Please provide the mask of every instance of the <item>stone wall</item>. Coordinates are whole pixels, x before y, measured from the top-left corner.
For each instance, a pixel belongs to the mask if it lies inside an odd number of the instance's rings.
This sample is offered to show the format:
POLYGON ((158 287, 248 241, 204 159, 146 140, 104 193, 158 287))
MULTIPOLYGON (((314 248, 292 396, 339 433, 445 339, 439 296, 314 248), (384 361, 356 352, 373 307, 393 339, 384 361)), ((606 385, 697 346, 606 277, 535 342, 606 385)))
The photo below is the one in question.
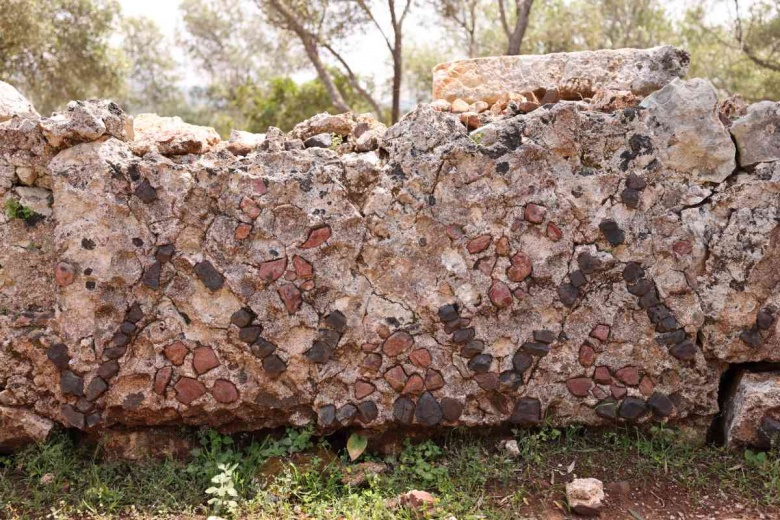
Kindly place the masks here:
MULTIPOLYGON (((390 129, 366 116, 319 114, 287 134, 272 128, 264 136, 237 132, 223 142, 213 130, 147 114, 133 120, 108 101, 72 102, 65 112, 44 119, 6 84, 0 95, 0 194, 33 211, 9 210, 0 223, 0 448, 11 449, 46 436, 55 423, 98 434, 136 428, 194 424, 235 431, 314 423, 321 432, 347 426, 381 432, 392 428, 556 424, 604 425, 663 421, 688 426, 703 436, 718 412, 721 374, 750 362, 780 363, 777 316, 780 300, 780 103, 764 102, 746 107, 734 98, 720 104, 710 82, 684 79, 687 54, 668 49, 621 52, 620 65, 578 83, 570 73, 615 57, 566 55, 566 81, 525 82, 522 90, 502 81, 470 98, 441 99, 417 107, 390 129)), ((780 400, 751 398, 750 386, 777 377, 772 371, 740 378, 728 418, 730 442, 762 443, 780 428, 780 400)), ((500 65, 522 69, 524 56, 500 65)))

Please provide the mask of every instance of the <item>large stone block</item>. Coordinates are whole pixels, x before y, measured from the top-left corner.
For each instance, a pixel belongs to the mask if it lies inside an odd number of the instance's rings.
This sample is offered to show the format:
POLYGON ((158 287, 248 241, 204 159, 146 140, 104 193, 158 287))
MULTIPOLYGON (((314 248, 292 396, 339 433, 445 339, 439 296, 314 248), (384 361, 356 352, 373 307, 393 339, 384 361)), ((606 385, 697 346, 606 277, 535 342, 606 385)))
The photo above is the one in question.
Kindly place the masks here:
POLYGON ((776 446, 780 439, 780 372, 773 371, 760 373, 743 372, 738 377, 733 391, 726 403, 726 407, 724 411, 724 438, 729 447, 750 445, 768 448, 773 442, 776 446))
POLYGON ((16 116, 38 116, 37 112, 31 103, 12 86, 10 84, 0 81, 0 123, 4 122, 16 116))
POLYGON ((780 102, 762 101, 749 106, 746 114, 732 123, 731 130, 739 152, 738 158, 740 166, 745 167, 751 166, 761 162, 770 162, 780 160, 780 102))
POLYGON ((457 61, 437 65, 433 70, 433 100, 443 99, 451 102, 459 98, 469 103, 479 101, 493 103, 506 93, 521 93, 557 89, 564 99, 580 99, 593 96, 598 89, 629 91, 639 96, 645 96, 662 87, 674 79, 685 77, 690 61, 687 51, 668 46, 648 49, 627 49, 588 51, 539 55, 499 56, 457 61))
MULTIPOLYGON (((718 411, 719 378, 730 362, 778 360, 780 185, 768 162, 753 171, 734 171, 735 148, 716 114, 715 94, 708 82, 672 81, 638 106, 569 101, 474 115, 483 128, 471 133, 457 114, 438 111, 444 104, 421 105, 388 130, 362 116, 317 116, 286 135, 276 128, 244 144, 218 142, 211 130, 154 118, 137 129, 135 142, 64 125, 56 156, 46 163, 53 200, 52 215, 35 229, 19 221, 5 223, 0 254, 1 303, 0 404, 91 432, 189 424, 235 431, 314 423, 320 431, 352 426, 381 430, 412 425, 427 427, 557 424, 606 425, 663 421, 705 427, 718 411), (305 147, 301 138, 322 131, 343 137, 336 149, 305 147), (26 262, 24 240, 39 242, 36 232, 49 235, 48 247, 26 262)), ((0 161, 31 149, 18 131, 0 135, 0 161)), ((9 177, 11 195, 30 195, 18 177, 9 177)))

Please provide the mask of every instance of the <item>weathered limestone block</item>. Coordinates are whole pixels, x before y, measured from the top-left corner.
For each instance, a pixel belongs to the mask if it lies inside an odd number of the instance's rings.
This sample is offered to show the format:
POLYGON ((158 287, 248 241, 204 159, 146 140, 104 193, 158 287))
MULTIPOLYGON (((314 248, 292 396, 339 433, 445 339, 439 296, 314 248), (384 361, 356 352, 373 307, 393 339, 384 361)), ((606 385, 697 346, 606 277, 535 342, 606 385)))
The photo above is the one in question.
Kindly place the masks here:
POLYGON ((735 384, 735 388, 728 402, 724 418, 724 435, 727 446, 748 445, 766 447, 780 442, 780 373, 776 372, 757 373, 744 372, 739 375, 735 384))
POLYGON ((603 505, 603 501, 605 497, 602 482, 594 478, 578 478, 566 484, 566 494, 570 509, 577 514, 584 516, 598 516, 603 505))
POLYGON ((178 117, 161 117, 155 114, 140 114, 134 118, 133 127, 135 139, 132 144, 133 152, 140 155, 155 151, 164 156, 170 156, 205 153, 213 149, 220 141, 220 136, 213 128, 193 125, 184 122, 178 117))
POLYGON ((747 114, 734 121, 731 127, 731 132, 737 145, 739 163, 741 167, 747 167, 762 162, 780 161, 780 102, 764 101, 749 105, 747 114))
POLYGON ((38 116, 38 113, 30 102, 10 84, 0 81, 0 123, 10 120, 15 116, 38 116))
POLYGON ((126 141, 131 141, 133 137, 132 119, 127 116, 115 102, 104 100, 89 100, 85 101, 73 101, 68 103, 66 112, 56 113, 51 117, 43 119, 40 124, 44 135, 51 146, 55 148, 62 148, 80 143, 93 141, 105 135, 126 141))
POLYGON ((46 173, 46 167, 56 151, 45 139, 38 116, 16 117, 8 121, 0 123, 0 196, 16 184, 34 185, 46 188, 51 188, 50 178, 46 173))
POLYGON ((484 101, 490 104, 495 103, 503 94, 531 92, 556 89, 564 99, 578 99, 590 97, 599 89, 627 90, 638 96, 645 96, 667 84, 674 79, 684 77, 689 67, 689 54, 683 50, 668 46, 647 49, 625 49, 589 51, 540 55, 499 56, 458 61, 437 65, 433 70, 433 99, 452 101, 460 98, 468 103, 484 101))
POLYGON ((718 115, 718 102, 717 95, 712 85, 707 80, 699 79, 684 81, 676 79, 660 90, 653 93, 641 102, 641 106, 647 108, 652 114, 650 124, 654 144, 660 155, 671 169, 690 175, 701 183, 708 182, 721 182, 734 172, 736 167, 735 148, 727 129, 721 124, 718 115))
POLYGON ((41 417, 30 411, 24 408, 10 407, 0 405, 0 451, 6 452, 36 442, 41 442, 46 439, 53 425, 51 420, 41 417))

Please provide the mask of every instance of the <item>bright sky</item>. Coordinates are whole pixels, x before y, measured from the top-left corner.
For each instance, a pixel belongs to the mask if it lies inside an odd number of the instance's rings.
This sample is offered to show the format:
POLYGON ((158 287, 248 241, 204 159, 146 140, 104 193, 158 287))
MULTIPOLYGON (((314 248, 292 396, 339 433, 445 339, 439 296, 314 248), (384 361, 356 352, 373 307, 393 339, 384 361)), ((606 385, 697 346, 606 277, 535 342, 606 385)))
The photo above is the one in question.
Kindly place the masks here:
MULTIPOLYGON (((380 81, 391 77, 390 58, 386 45, 377 32, 370 32, 362 36, 358 45, 352 45, 353 50, 345 53, 352 68, 364 76, 372 76, 380 81)), ((180 0, 120 0, 123 13, 130 16, 146 16, 154 20, 166 35, 173 38, 178 30, 183 30, 183 22, 179 13, 180 0)), ((416 18, 413 11, 406 26, 407 42, 413 38, 416 43, 433 42, 439 35, 436 28, 427 27, 423 28, 420 14, 416 18)), ((300 80, 314 78, 313 72, 295 78, 300 80)), ((198 80, 194 77, 185 78, 185 82, 191 84, 198 80)), ((390 16, 386 14, 380 18, 380 23, 385 22, 390 16)))
MULTIPOLYGON (((386 45, 378 33, 369 31, 366 35, 360 35, 360 42, 348 42, 352 50, 345 52, 345 56, 353 69, 366 77, 373 76, 379 84, 391 77, 390 58, 386 45)), ((132 16, 146 16, 154 20, 166 35, 173 38, 178 30, 184 28, 179 12, 180 0, 119 0, 124 14, 132 16)), ((442 29, 431 24, 432 16, 427 12, 418 10, 412 12, 405 28, 405 42, 413 41, 420 44, 431 43, 442 37, 442 29)), ((672 15, 681 15, 688 4, 696 4, 706 1, 711 7, 709 14, 715 19, 727 18, 733 10, 731 3, 724 0, 666 0, 666 5, 672 15)), ((198 83, 198 78, 194 73, 184 79, 190 85, 198 83)), ((310 79, 315 76, 312 72, 294 76, 298 80, 310 79)), ((382 11, 379 18, 384 27, 390 16, 382 11)), ((450 56, 442 56, 442 62, 461 57, 454 53, 450 56)), ((743 0, 745 10, 755 0, 743 0)), ((176 55, 177 59, 182 60, 183 55, 176 55)))

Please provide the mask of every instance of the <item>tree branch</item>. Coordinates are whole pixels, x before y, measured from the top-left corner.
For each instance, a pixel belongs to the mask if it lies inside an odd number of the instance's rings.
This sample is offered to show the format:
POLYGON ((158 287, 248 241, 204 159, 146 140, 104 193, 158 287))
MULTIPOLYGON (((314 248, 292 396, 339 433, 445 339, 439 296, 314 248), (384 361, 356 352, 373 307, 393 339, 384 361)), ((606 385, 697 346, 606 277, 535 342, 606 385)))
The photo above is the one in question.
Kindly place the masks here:
POLYGON ((329 44, 323 43, 322 45, 340 62, 346 73, 347 79, 350 84, 371 106, 375 112, 378 119, 382 120, 382 112, 378 103, 369 92, 360 85, 357 77, 349 66, 345 59, 329 44))

